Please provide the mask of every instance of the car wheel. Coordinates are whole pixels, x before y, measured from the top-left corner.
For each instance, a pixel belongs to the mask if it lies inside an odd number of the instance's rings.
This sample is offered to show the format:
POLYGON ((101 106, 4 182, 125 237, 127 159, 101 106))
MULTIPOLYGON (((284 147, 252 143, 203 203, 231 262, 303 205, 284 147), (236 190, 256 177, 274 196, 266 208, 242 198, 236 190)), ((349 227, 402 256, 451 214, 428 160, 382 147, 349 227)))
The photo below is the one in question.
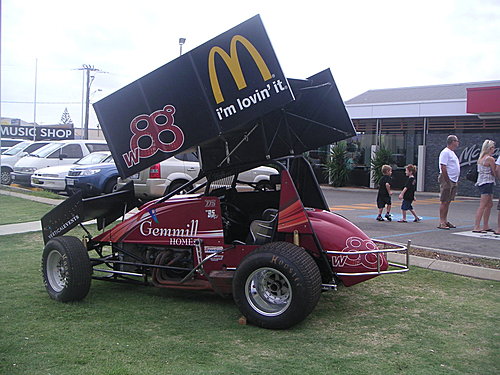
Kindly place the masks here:
POLYGON ((263 181, 259 181, 256 186, 257 190, 264 191, 268 191, 272 190, 272 186, 270 182, 271 181, 265 180, 261 180, 263 181))
POLYGON ((5 185, 9 185, 12 183, 12 179, 10 174, 11 172, 12 171, 8 168, 2 168, 1 171, 1 184, 5 185))
MULTIPOLYGON (((173 181, 169 186, 167 190, 168 190, 168 194, 169 193, 177 189, 181 186, 185 184, 188 181, 173 181)), ((180 194, 186 194, 188 190, 184 189, 177 193, 180 194)))
POLYGON ((44 249, 42 257, 42 269, 44 284, 49 295, 52 299, 63 302, 77 301, 83 299, 87 295, 90 288, 92 269, 87 250, 83 244, 78 238, 70 236, 61 236, 53 239, 48 242, 44 249))
POLYGON ((110 180, 106 183, 104 190, 104 193, 108 194, 116 190, 117 188, 117 178, 114 178, 110 180))
POLYGON ((312 258, 304 249, 287 242, 275 242, 264 245, 245 257, 236 271, 233 283, 233 297, 236 304, 244 316, 252 323, 263 328, 280 329, 288 328, 304 320, 314 309, 319 299, 321 292, 321 277, 318 267, 312 258))

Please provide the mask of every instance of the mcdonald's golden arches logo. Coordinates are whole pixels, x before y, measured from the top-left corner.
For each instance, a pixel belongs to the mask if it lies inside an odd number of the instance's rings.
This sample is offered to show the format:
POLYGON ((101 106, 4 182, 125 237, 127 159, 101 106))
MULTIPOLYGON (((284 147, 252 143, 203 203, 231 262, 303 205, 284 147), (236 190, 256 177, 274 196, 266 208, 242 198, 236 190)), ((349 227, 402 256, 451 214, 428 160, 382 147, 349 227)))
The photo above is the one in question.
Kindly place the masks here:
POLYGON ((216 46, 210 50, 208 58, 208 64, 209 76, 213 94, 217 104, 218 104, 224 101, 224 97, 221 90, 215 66, 215 55, 217 54, 221 57, 228 68, 239 90, 241 90, 247 87, 246 81, 243 74, 239 60, 237 50, 237 44, 238 42, 242 44, 250 54, 258 68, 264 81, 266 81, 272 78, 272 76, 264 60, 253 44, 244 37, 240 35, 234 35, 231 40, 230 45, 230 50, 229 54, 220 47, 216 46))

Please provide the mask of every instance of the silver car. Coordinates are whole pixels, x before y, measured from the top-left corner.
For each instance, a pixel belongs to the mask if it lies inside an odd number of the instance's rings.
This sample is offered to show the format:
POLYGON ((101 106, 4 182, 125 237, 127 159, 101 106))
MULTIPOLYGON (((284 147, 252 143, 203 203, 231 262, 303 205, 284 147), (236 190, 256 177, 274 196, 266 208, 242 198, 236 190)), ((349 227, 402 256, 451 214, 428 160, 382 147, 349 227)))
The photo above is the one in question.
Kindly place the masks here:
MULTIPOLYGON (((200 167, 198 159, 195 153, 191 152, 186 152, 174 156, 150 167, 126 179, 118 178, 117 187, 120 187, 133 180, 135 194, 138 198, 153 199, 161 197, 167 193, 174 190, 197 177, 200 171, 200 167)), ((273 168, 262 166, 241 173, 238 180, 259 184, 264 184, 268 183, 270 175, 279 173, 273 168)), ((201 184, 205 181, 201 179, 201 184)))

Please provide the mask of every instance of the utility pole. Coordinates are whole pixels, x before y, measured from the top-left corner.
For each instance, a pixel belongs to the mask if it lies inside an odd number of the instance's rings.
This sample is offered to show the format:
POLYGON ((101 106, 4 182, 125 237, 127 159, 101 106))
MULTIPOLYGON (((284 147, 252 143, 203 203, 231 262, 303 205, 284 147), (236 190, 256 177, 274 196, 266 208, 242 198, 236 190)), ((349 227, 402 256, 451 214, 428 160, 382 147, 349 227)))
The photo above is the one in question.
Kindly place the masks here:
POLYGON ((92 65, 87 64, 82 64, 82 68, 76 69, 85 71, 86 75, 86 89, 85 108, 84 131, 84 139, 88 139, 89 118, 90 104, 90 88, 93 81, 96 75, 91 75, 91 72, 102 72, 100 69, 96 68, 92 65))

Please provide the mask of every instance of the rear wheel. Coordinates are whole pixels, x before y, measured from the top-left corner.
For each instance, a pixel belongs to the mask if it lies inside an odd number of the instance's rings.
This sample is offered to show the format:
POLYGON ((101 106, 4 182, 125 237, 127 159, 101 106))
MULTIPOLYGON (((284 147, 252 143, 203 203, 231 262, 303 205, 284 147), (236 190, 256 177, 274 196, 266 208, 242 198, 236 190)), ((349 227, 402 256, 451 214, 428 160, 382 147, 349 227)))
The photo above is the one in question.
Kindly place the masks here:
POLYGON ((300 322, 310 314, 318 302, 321 292, 321 278, 319 270, 315 262, 304 249, 287 242, 274 242, 263 246, 246 256, 236 271, 233 283, 233 297, 242 314, 252 323, 263 328, 280 329, 288 328, 300 322))
POLYGON ((92 269, 87 250, 83 244, 78 238, 70 236, 61 236, 53 239, 48 242, 44 249, 42 259, 42 267, 43 277, 47 292, 52 299, 64 302, 77 301, 83 299, 87 295, 90 288, 92 269))
MULTIPOLYGON (((168 188, 168 191, 169 193, 177 189, 186 183, 188 181, 173 181, 168 188)), ((184 189, 180 191, 179 190, 178 194, 186 194, 188 190, 184 189)))
POLYGON ((270 181, 268 180, 261 180, 263 181, 259 181, 256 186, 257 190, 264 191, 268 191, 272 190, 272 186, 270 181))

